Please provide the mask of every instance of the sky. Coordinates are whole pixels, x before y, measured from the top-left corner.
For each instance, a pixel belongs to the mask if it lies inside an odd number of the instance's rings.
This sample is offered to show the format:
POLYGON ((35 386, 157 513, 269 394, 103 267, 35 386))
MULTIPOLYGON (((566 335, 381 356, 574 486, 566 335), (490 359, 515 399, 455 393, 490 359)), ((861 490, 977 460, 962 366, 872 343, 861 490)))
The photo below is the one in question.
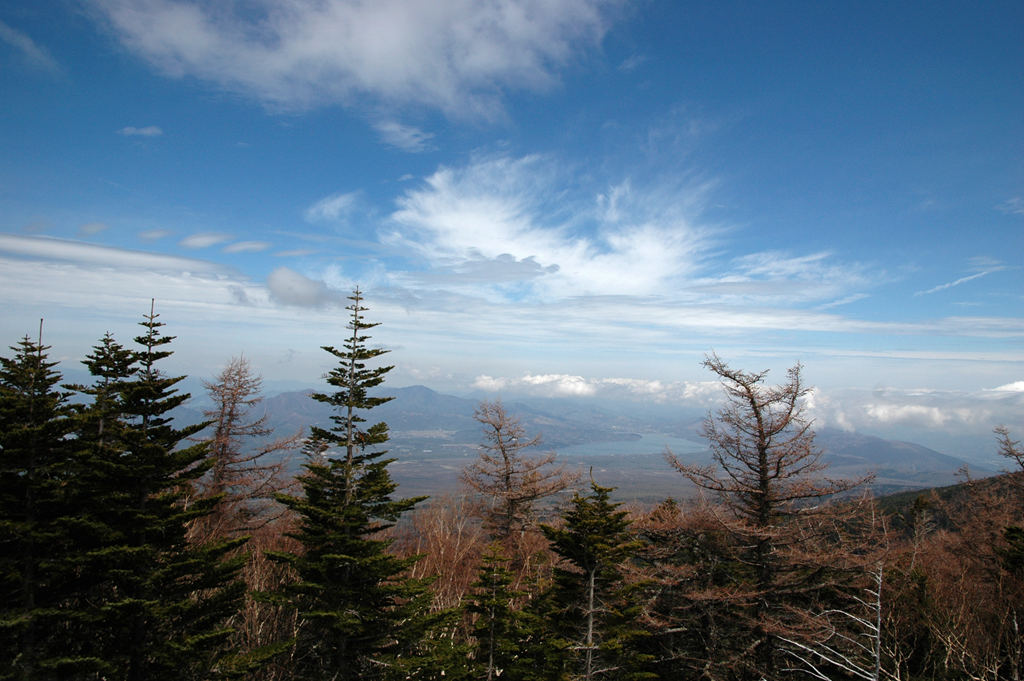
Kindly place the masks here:
POLYGON ((352 287, 364 291, 374 343, 389 349, 394 385, 422 384, 455 394, 520 394, 712 404, 720 392, 700 362, 713 351, 738 369, 771 369, 770 379, 801 361, 818 423, 864 432, 989 433, 997 423, 1024 430, 1024 8, 1020 2, 713 2, 586 0, 54 0, 40 3, 0 0, 0 327, 10 346, 45 319, 44 340, 70 371, 107 330, 127 344, 152 300, 175 341, 172 369, 210 378, 234 355, 249 357, 270 390, 316 385, 331 361, 319 346, 342 343, 352 287))

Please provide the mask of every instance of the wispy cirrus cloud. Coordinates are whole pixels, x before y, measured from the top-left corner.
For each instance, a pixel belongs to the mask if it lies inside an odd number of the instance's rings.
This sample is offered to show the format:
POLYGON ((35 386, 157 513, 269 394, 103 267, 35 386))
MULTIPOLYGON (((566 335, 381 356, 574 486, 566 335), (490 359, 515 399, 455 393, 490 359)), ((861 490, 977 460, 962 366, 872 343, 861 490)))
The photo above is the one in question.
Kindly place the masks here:
POLYGON ((734 305, 747 304, 790 306, 822 300, 827 301, 816 308, 822 310, 843 305, 864 298, 867 294, 858 290, 877 282, 879 275, 860 263, 841 262, 830 251, 801 255, 772 250, 743 255, 733 259, 713 276, 694 282, 694 289, 713 296, 722 302, 734 305))
POLYGON ((1024 215, 1024 197, 1016 196, 1007 200, 998 206, 997 209, 1001 212, 1013 215, 1024 215))
POLYGON ((989 275, 997 271, 1002 268, 995 268, 959 278, 953 281, 938 285, 930 289, 915 292, 915 296, 929 295, 952 288, 959 286, 966 283, 989 275))
POLYGON ((509 262, 537 264, 521 270, 534 290, 548 296, 599 295, 639 295, 659 292, 672 279, 693 273, 706 247, 708 232, 694 223, 680 207, 687 192, 701 193, 700 186, 666 193, 673 197, 667 201, 655 191, 637 192, 626 183, 609 189, 606 194, 573 197, 559 188, 565 183, 554 163, 540 155, 517 158, 499 156, 478 159, 464 167, 442 167, 417 188, 411 189, 398 199, 398 210, 391 216, 396 228, 383 236, 387 243, 412 249, 441 267, 457 267, 473 261, 491 261, 507 270, 509 262))
POLYGON ((39 45, 26 34, 0 21, 0 41, 6 44, 17 51, 24 62, 33 68, 53 74, 58 74, 61 70, 58 63, 46 48, 39 45))
POLYGON ((489 280, 512 295, 531 294, 553 299, 581 296, 668 296, 680 303, 714 303, 734 307, 750 305, 788 307, 823 301, 821 310, 852 302, 869 295, 863 290, 877 285, 886 278, 865 264, 841 261, 831 252, 803 254, 780 251, 757 252, 721 261, 716 251, 726 236, 724 229, 702 222, 702 212, 715 183, 646 183, 640 190, 627 179, 600 187, 574 186, 576 178, 549 158, 538 155, 519 157, 496 155, 477 158, 463 166, 442 167, 397 199, 398 209, 391 215, 395 228, 383 231, 382 240, 391 246, 409 249, 430 263, 431 269, 418 277, 421 281, 479 283, 489 280))
POLYGON ((304 212, 305 221, 312 222, 338 221, 345 219, 356 206, 359 199, 359 192, 349 192, 330 195, 319 200, 307 208, 304 212))
POLYGON ((396 148, 413 153, 418 153, 431 150, 433 147, 430 141, 435 135, 412 126, 402 124, 396 121, 377 121, 373 126, 385 143, 396 148))
POLYGON ((648 59, 644 54, 633 54, 620 63, 617 68, 620 72, 627 73, 635 70, 648 59))
POLYGON ((551 0, 542 3, 520 0, 486 4, 472 0, 380 0, 370 3, 353 0, 296 0, 285 4, 268 0, 216 6, 194 0, 92 0, 113 31, 126 47, 173 77, 194 76, 279 107, 294 109, 332 103, 348 104, 365 95, 385 104, 415 103, 435 108, 453 116, 493 116, 499 111, 502 89, 543 89, 556 83, 558 71, 578 53, 598 44, 609 24, 619 0, 551 0))

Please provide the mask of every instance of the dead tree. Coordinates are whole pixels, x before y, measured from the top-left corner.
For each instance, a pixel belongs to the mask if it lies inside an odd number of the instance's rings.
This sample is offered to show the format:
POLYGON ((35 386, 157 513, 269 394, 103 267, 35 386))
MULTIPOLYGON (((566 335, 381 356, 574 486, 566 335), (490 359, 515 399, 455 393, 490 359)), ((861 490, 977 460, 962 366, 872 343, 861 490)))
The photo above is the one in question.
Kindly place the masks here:
POLYGON ((274 494, 284 491, 290 483, 286 475, 289 452, 298 448, 301 443, 301 432, 278 439, 271 439, 273 430, 266 424, 268 416, 253 414, 261 401, 262 379, 243 357, 232 358, 214 382, 203 382, 214 406, 204 411, 204 416, 211 421, 212 432, 209 436, 209 454, 213 462, 210 470, 199 482, 199 494, 222 497, 211 514, 203 519, 201 525, 193 528, 192 535, 199 540, 236 536, 252 531, 278 517, 282 509, 273 499, 274 494))
POLYGON ((779 662, 780 634, 787 632, 787 606, 790 601, 811 599, 815 590, 826 586, 829 562, 816 560, 814 548, 832 528, 827 516, 826 500, 868 480, 835 481, 822 477, 821 451, 816 447, 810 419, 805 416, 803 401, 810 389, 802 383, 799 363, 788 371, 786 382, 777 386, 765 385, 766 371, 752 373, 732 369, 716 355, 710 355, 703 364, 721 379, 726 395, 726 406, 705 420, 703 434, 710 446, 713 464, 704 466, 683 462, 669 452, 668 461, 699 488, 716 494, 722 503, 721 523, 734 539, 737 564, 756 595, 749 617, 752 639, 746 647, 755 654, 747 657, 757 672, 772 679, 779 662))
POLYGON ((494 539, 505 540, 535 523, 534 510, 538 501, 566 490, 578 479, 578 475, 555 463, 556 455, 552 452, 533 456, 527 451, 540 445, 540 436, 529 437, 519 420, 507 414, 500 401, 483 401, 473 415, 483 426, 485 440, 480 449, 479 459, 465 468, 461 479, 470 488, 481 495, 488 504, 483 513, 486 528, 494 539))

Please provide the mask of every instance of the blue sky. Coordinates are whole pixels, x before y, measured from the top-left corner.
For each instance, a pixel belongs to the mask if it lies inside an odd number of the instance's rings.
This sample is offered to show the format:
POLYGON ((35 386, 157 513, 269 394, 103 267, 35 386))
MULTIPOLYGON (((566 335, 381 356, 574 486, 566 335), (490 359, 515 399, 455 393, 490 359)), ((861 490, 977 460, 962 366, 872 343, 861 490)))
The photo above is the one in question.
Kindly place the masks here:
POLYGON ((107 329, 127 340, 152 296, 176 343, 180 370, 211 377, 231 356, 245 353, 273 387, 315 383, 329 363, 319 345, 341 342, 346 292, 360 284, 378 326, 374 340, 393 350, 394 382, 461 392, 472 390, 707 402, 715 392, 699 362, 712 349, 739 368, 781 370, 802 360, 821 424, 866 430, 897 427, 986 432, 997 423, 1019 424, 1024 405, 1024 7, 1019 2, 709 3, 596 0, 324 0, 195 2, 183 0, 0 2, 0 330, 12 344, 44 318, 55 356, 76 363, 107 329))

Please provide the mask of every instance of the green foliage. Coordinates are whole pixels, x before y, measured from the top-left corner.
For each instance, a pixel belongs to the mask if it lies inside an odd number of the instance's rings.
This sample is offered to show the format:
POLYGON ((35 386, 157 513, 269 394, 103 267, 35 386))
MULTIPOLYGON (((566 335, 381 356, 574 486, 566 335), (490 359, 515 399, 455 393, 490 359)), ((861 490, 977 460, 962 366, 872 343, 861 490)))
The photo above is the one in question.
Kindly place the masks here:
POLYGON ((61 610, 73 567, 66 556, 73 537, 67 521, 73 510, 67 504, 70 422, 67 394, 56 389, 61 377, 45 354, 49 347, 25 338, 14 348, 13 358, 0 358, 0 678, 23 679, 49 678, 74 659, 63 641, 64 619, 61 610))
POLYGON ((588 496, 575 495, 565 516, 563 528, 542 525, 542 530, 552 544, 553 550, 569 564, 555 569, 554 583, 542 601, 549 629, 544 655, 546 666, 545 677, 552 679, 644 679, 652 676, 644 667, 651 659, 639 649, 644 633, 637 623, 640 612, 639 600, 635 597, 643 585, 639 583, 627 584, 622 572, 623 564, 640 547, 629 531, 630 525, 626 512, 610 501, 611 488, 601 487, 592 481, 588 496))
POLYGON ((1010 526, 1004 529, 1003 536, 1008 545, 1000 551, 1000 556, 1003 562, 1003 566, 1006 570, 1019 576, 1024 576, 1024 528, 1017 526, 1010 526))
POLYGON ((528 611, 521 608, 525 593, 513 588, 513 576, 509 568, 509 559, 504 556, 498 542, 489 545, 483 555, 477 581, 473 585, 473 598, 467 610, 476 617, 472 630, 475 643, 473 650, 473 664, 474 678, 492 680, 497 678, 515 680, 527 678, 535 663, 532 647, 540 640, 540 622, 528 611))
POLYGON ((403 575, 418 558, 399 558, 388 551, 390 540, 381 535, 422 498, 392 499, 396 486, 387 469, 392 460, 383 458, 385 451, 367 448, 387 442, 388 430, 383 422, 364 428, 365 418, 360 414, 391 399, 370 395, 370 390, 381 384, 391 367, 368 368, 366 363, 387 351, 367 348, 365 330, 376 325, 364 322, 359 289, 351 297, 350 336, 341 350, 328 346, 323 348, 340 360, 326 378, 335 392, 314 394, 313 398, 334 407, 332 429, 312 428, 313 438, 304 450, 319 456, 305 465, 306 471, 301 478, 303 496, 279 495, 278 500, 298 515, 300 528, 289 535, 302 546, 301 552, 269 554, 293 568, 297 581, 285 586, 277 599, 289 602, 298 610, 299 626, 295 643, 293 679, 401 678, 420 666, 412 663, 421 652, 426 633, 442 616, 426 616, 430 598, 426 582, 403 575), (331 446, 341 450, 342 456, 335 456, 331 446))
POLYGON ((166 376, 157 364, 172 354, 167 347, 174 337, 161 335, 159 317, 151 311, 140 324, 145 331, 134 340, 142 349, 131 353, 133 364, 128 364, 126 351, 106 336, 86 363, 97 379, 90 391, 95 401, 82 415, 80 467, 85 471, 77 492, 90 499, 87 517, 93 528, 93 544, 83 558, 82 585, 93 613, 91 645, 112 676, 129 679, 208 678, 227 648, 230 630, 225 623, 237 609, 245 586, 237 579, 243 557, 226 558, 241 541, 192 546, 186 540, 187 524, 209 512, 213 500, 185 503, 189 484, 208 467, 205 442, 182 446, 206 424, 176 429, 169 413, 190 397, 175 387, 184 377, 166 376))
POLYGON ((742 610, 748 606, 751 596, 750 589, 739 586, 751 580, 750 569, 732 558, 736 553, 729 534, 705 507, 683 508, 670 498, 646 515, 638 532, 644 543, 638 554, 639 565, 651 579, 646 588, 648 602, 644 625, 650 635, 643 641, 644 649, 654 658, 650 668, 662 679, 695 678, 721 679, 730 678, 729 670, 744 667, 736 652, 752 645, 751 627, 742 618, 742 610))

